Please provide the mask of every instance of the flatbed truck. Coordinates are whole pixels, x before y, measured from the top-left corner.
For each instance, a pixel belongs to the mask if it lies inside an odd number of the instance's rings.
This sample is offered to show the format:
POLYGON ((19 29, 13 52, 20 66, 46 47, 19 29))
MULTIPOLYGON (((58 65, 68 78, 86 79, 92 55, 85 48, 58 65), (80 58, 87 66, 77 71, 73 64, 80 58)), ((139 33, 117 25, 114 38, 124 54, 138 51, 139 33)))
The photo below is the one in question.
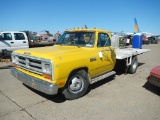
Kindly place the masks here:
POLYGON ((32 48, 20 50, 15 50, 12 54, 12 67, 10 68, 12 75, 26 85, 32 88, 42 92, 49 95, 53 95, 58 94, 58 91, 61 91, 65 98, 70 100, 79 98, 83 96, 87 91, 89 85, 108 77, 117 74, 114 70, 117 63, 122 60, 126 64, 119 64, 120 67, 125 67, 126 72, 133 74, 136 72, 138 65, 138 61, 137 56, 143 53, 149 52, 149 49, 145 49, 125 48, 123 49, 111 47, 111 40, 112 40, 110 32, 106 30, 94 28, 92 29, 79 28, 75 28, 71 30, 66 30, 55 45, 53 46, 41 48, 32 48))

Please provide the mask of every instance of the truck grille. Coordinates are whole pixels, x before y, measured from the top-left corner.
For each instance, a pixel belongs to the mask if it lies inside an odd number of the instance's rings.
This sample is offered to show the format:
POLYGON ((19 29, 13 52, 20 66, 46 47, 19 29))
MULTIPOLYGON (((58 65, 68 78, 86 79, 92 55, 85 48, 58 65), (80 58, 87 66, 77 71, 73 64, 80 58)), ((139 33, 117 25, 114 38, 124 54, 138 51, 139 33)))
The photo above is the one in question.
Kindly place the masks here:
POLYGON ((160 87, 160 78, 158 78, 154 76, 149 76, 148 78, 148 82, 155 85, 156 86, 160 87))
POLYGON ((42 61, 36 59, 24 57, 22 56, 17 56, 18 58, 17 63, 18 67, 20 67, 29 71, 31 71, 38 74, 42 74, 42 61))

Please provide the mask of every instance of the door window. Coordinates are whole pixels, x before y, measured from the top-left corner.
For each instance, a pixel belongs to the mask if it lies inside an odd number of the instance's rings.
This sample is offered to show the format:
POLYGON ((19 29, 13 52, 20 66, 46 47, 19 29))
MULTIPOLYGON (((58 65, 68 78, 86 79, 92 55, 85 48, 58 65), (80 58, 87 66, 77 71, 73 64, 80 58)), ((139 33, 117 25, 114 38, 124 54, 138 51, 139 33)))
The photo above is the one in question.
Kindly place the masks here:
POLYGON ((15 40, 25 40, 25 37, 23 33, 14 33, 15 40))
POLYGON ((0 35, 0 40, 12 40, 12 36, 11 33, 4 33, 0 35))
POLYGON ((111 46, 111 41, 109 35, 105 33, 99 33, 98 36, 98 40, 97 47, 102 47, 111 46))

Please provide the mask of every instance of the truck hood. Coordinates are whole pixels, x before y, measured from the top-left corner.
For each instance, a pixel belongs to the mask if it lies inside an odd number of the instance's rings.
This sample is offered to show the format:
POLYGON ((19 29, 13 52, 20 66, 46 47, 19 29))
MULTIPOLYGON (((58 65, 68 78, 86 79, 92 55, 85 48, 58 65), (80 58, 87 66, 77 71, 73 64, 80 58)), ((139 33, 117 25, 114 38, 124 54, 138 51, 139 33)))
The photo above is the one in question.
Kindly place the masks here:
POLYGON ((76 52, 80 52, 81 50, 81 53, 83 48, 75 46, 49 46, 51 47, 45 47, 33 48, 25 49, 17 50, 13 51, 19 54, 22 54, 36 57, 43 58, 53 58, 54 55, 54 57, 56 56, 60 56, 66 54, 72 53, 73 54, 76 52))

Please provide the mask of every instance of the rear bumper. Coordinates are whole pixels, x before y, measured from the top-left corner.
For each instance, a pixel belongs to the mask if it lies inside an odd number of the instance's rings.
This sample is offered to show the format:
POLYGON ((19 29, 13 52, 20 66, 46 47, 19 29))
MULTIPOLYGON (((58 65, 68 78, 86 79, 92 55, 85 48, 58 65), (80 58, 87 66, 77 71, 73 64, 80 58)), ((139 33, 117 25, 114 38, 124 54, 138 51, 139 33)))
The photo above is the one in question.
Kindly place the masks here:
POLYGON ((11 70, 11 74, 26 85, 29 86, 34 89, 42 92, 49 95, 54 95, 58 93, 58 85, 46 82, 36 78, 23 73, 17 70, 13 67, 11 67, 10 70, 11 70))

